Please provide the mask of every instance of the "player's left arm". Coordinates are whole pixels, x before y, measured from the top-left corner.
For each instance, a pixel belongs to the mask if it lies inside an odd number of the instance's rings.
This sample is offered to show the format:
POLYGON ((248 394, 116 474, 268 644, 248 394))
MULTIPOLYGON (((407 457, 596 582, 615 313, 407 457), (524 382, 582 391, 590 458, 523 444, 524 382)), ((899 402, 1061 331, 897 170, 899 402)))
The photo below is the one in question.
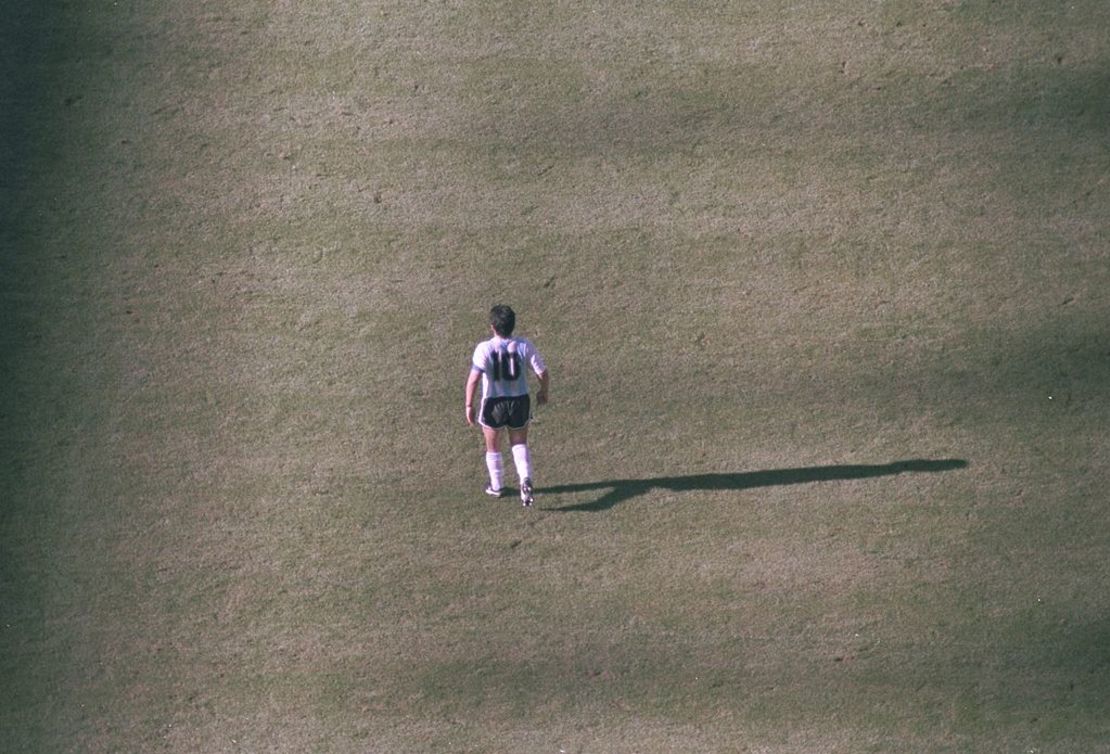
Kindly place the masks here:
POLYGON ((475 422, 476 412, 474 402, 482 374, 479 370, 473 368, 470 370, 465 389, 465 405, 466 421, 469 426, 473 426, 475 422))

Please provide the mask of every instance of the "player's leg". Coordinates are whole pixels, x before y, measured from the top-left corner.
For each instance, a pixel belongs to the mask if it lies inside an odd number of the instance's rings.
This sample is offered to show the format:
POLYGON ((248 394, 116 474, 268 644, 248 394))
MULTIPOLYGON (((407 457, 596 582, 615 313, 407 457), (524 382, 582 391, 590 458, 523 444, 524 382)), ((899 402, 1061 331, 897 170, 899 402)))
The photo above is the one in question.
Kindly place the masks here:
POLYGON ((530 450, 527 442, 528 426, 509 430, 509 437, 514 463, 520 483, 520 492, 522 503, 526 506, 531 505, 534 500, 534 494, 532 484, 532 467, 530 450))
POLYGON ((482 426, 485 445, 485 457, 490 483, 485 492, 493 497, 500 497, 502 493, 503 469, 500 440, 501 436, 500 429, 488 426, 482 426))
POLYGON ((499 428, 484 426, 482 427, 485 444, 486 452, 501 453, 501 432, 499 428))

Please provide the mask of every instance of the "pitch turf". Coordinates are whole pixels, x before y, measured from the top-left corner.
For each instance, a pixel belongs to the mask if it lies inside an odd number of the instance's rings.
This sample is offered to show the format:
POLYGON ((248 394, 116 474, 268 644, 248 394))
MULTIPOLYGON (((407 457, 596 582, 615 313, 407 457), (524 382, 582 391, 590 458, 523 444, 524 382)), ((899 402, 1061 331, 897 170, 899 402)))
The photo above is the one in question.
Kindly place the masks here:
POLYGON ((1110 737, 1107 608, 1108 245, 1110 15, 1104 2, 598 2, 117 2, 95 5, 11 2, 0 37, 2 399, 0 403, 0 725, 10 751, 624 751, 1098 751, 1110 737), (537 508, 486 499, 479 439, 461 420, 466 363, 491 303, 510 302, 553 369, 552 401, 534 425, 537 508))

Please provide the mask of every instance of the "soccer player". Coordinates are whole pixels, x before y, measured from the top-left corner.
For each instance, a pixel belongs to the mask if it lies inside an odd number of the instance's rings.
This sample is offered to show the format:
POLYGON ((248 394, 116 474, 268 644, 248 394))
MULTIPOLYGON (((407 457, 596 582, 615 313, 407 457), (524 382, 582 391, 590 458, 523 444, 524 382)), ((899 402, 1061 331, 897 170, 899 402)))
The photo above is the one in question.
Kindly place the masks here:
POLYGON ((540 406, 548 401, 549 373, 539 352, 528 339, 512 335, 515 325, 515 314, 511 307, 497 304, 490 311, 491 338, 478 344, 473 354, 471 368, 465 387, 465 407, 467 424, 473 426, 476 422, 481 425, 485 441, 486 461, 490 482, 484 491, 490 496, 501 497, 503 472, 501 450, 502 427, 507 429, 513 458, 520 484, 520 495, 523 506, 531 506, 534 500, 530 452, 527 444, 528 426, 531 417, 526 366, 535 373, 540 385, 535 397, 540 406), (481 408, 476 411, 474 401, 480 380, 482 387, 481 408))

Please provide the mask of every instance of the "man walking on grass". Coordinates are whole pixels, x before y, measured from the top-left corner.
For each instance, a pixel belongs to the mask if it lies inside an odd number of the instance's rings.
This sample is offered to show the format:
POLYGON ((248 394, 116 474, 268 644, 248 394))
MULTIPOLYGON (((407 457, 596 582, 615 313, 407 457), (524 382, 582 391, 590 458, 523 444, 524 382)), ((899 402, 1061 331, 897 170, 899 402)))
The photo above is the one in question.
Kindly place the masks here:
POLYGON ((549 374, 541 355, 529 339, 512 336, 515 325, 515 314, 511 307, 497 304, 490 311, 491 338, 478 344, 474 352, 465 390, 466 421, 471 427, 477 422, 482 427, 490 482, 484 491, 492 497, 503 496, 502 482, 501 429, 507 428, 513 458, 520 485, 520 498, 525 507, 531 506, 534 500, 530 452, 527 444, 528 426, 531 416, 526 366, 535 373, 540 385, 535 398, 540 406, 548 401, 549 374), (474 402, 479 381, 482 386, 482 400, 477 412, 474 402))

